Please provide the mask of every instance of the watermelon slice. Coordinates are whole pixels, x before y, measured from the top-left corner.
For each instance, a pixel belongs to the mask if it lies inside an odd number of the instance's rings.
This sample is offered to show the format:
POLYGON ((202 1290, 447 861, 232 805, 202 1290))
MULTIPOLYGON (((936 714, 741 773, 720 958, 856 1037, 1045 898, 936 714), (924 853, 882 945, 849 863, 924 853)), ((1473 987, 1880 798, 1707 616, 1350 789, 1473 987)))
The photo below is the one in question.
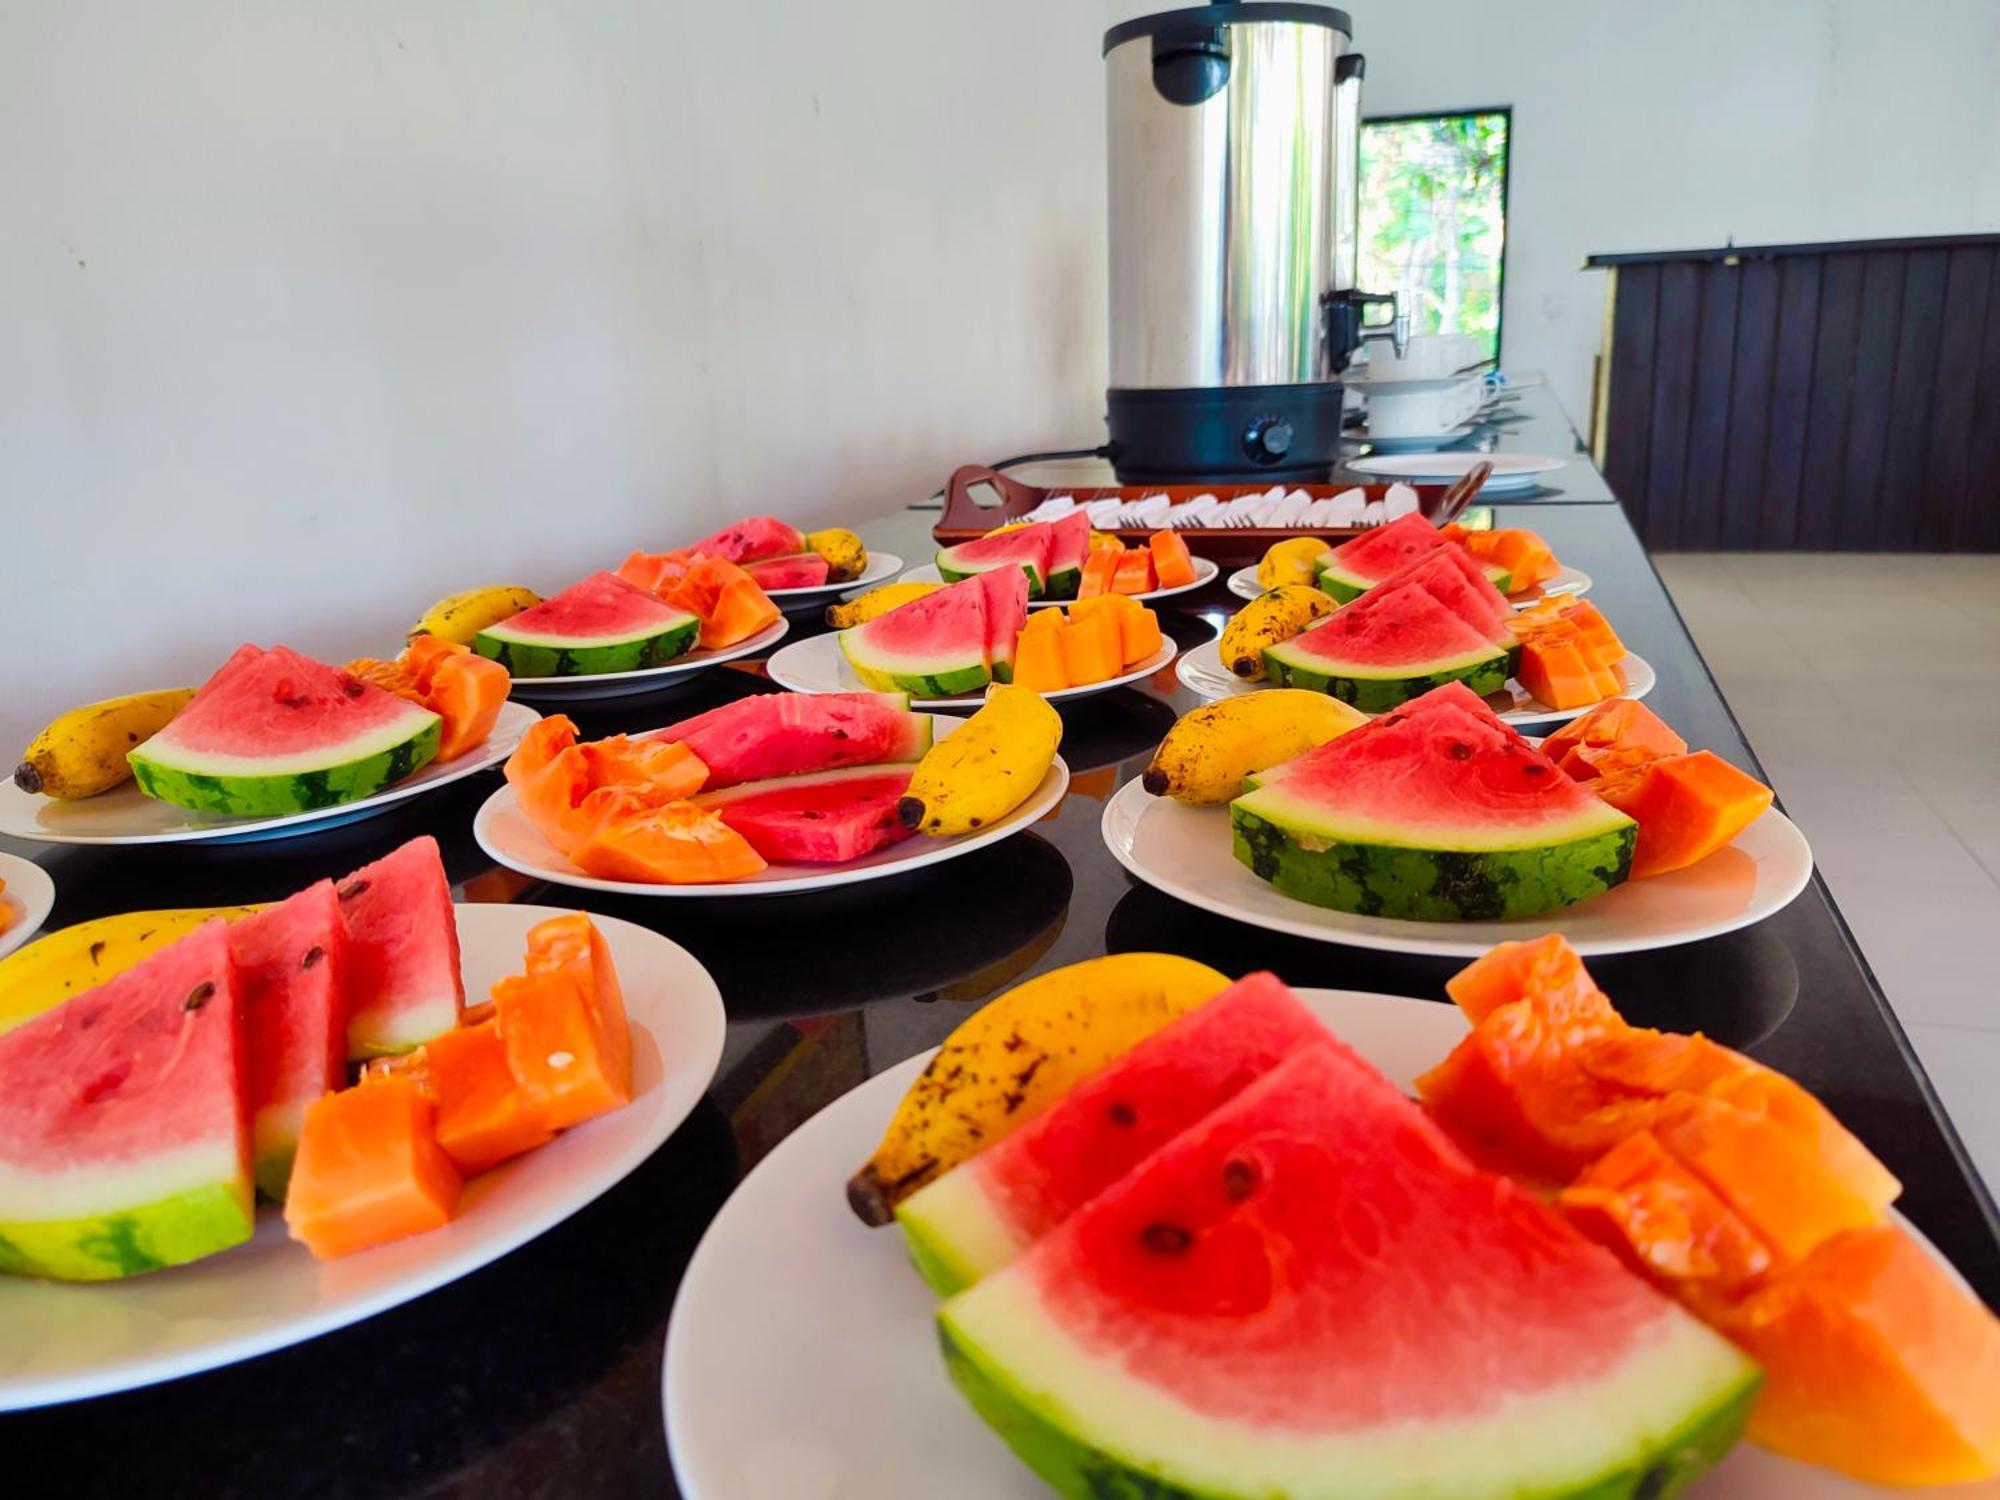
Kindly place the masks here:
POLYGON ((1676 1493, 1735 1442, 1758 1388, 1756 1368, 1730 1344, 1647 1287, 1523 1190, 1470 1164, 1414 1104, 1332 1038, 1301 1049, 1118 1180, 1006 1268, 942 1305, 938 1319, 950 1372, 973 1406, 1036 1472, 1063 1494, 1399 1500, 1532 1496, 1649 1497, 1676 1493))
POLYGON ((906 791, 915 766, 907 764, 867 765, 750 783, 698 796, 695 803, 716 813, 724 824, 742 836, 769 863, 842 864, 915 834, 898 818, 898 804, 906 791))
POLYGON ((1234 855, 1260 877, 1297 899, 1347 912, 1429 921, 1517 918, 1566 907, 1607 890, 1627 878, 1637 834, 1636 823, 1570 780, 1463 686, 1450 683, 1400 713, 1363 726, 1302 756, 1230 804, 1234 855))
MULTIPOLYGON (((935 555, 935 564, 946 582, 955 582, 994 570, 1017 567, 1027 574, 1030 598, 1040 598, 1049 592, 1055 536, 1051 523, 1034 523, 998 531, 976 540, 940 549, 935 555)), ((1085 518, 1086 548, 1088 524, 1085 518)))
POLYGON ((1419 587, 1482 633, 1488 640, 1510 651, 1519 643, 1512 627, 1514 612, 1503 594, 1491 583, 1477 562, 1457 546, 1448 546, 1428 552, 1376 588, 1380 591, 1400 587, 1419 587))
MULTIPOLYGON (((1316 566, 1319 586, 1339 601, 1349 601, 1401 571, 1417 558, 1440 548, 1456 547, 1420 514, 1410 513, 1368 531, 1318 556, 1316 566)), ((1502 565, 1478 563, 1488 580, 1504 593, 1511 581, 1507 569, 1502 565)))
POLYGON ((79 1280, 113 1279, 188 1261, 242 1242, 253 1233, 253 1192, 245 1129, 244 1060, 239 992, 226 924, 217 920, 105 983, 0 1036, 0 1272, 79 1280))
POLYGON ((478 632, 473 644, 478 653, 501 662, 516 678, 542 678, 627 672, 658 666, 683 655, 695 645, 701 623, 697 614, 672 606, 610 572, 598 572, 541 603, 478 632))
POLYGON ((244 918, 228 928, 230 951, 238 970, 248 1062, 247 1101, 256 1184, 270 1198, 283 1199, 307 1104, 345 1082, 348 942, 334 883, 323 879, 280 904, 244 918))
POLYGON ((428 835, 414 839, 336 884, 340 908, 349 943, 349 986, 353 1002, 347 1018, 347 1052, 353 1059, 404 1052, 458 1024, 463 1005, 458 938, 449 885, 436 840, 428 835))
POLYGON ((1274 975, 1252 974, 1152 1035, 1071 1090, 1050 1110, 904 1200, 895 1211, 918 1268, 934 1288, 946 1296, 999 1269, 1180 1132, 1275 1066, 1296 1048, 1327 1036, 1318 1020, 1274 975))
POLYGON ((1462 680, 1481 696, 1504 688, 1512 654, 1417 585, 1373 589, 1301 634, 1263 650, 1267 675, 1273 685, 1322 691, 1371 713, 1387 710, 1447 682, 1462 680))
POLYGON ((1011 682, 1019 635, 1027 621, 1028 588, 1025 577, 1013 570, 1001 569, 980 575, 986 623, 986 655, 991 676, 998 682, 1011 682))
POLYGON ((1080 509, 1047 524, 1051 532, 1049 567, 1045 591, 1052 598, 1075 598, 1079 591, 1083 566, 1089 555, 1090 524, 1087 512, 1080 509))
POLYGON ((743 564, 745 571, 765 590, 775 590, 821 587, 828 582, 831 567, 827 560, 816 553, 808 552, 743 564))
POLYGON ((190 810, 233 816, 278 816, 360 800, 402 780, 437 756, 443 721, 433 712, 281 645, 267 650, 247 644, 239 648, 168 725, 127 755, 138 787, 146 795, 190 810))
POLYGON ((923 700, 975 693, 992 680, 989 632, 986 608, 987 587, 976 577, 964 581, 919 598, 864 623, 839 632, 838 643, 849 664, 866 685, 884 691, 903 691, 923 700))
POLYGON ((768 515, 748 518, 700 540, 686 550, 691 554, 717 557, 730 562, 741 564, 808 551, 804 534, 789 524, 768 515))
POLYGON ((750 696, 645 735, 641 739, 684 744, 708 769, 703 787, 710 792, 748 782, 863 765, 919 761, 933 743, 930 716, 910 711, 907 693, 859 693, 805 694, 781 693, 750 696))

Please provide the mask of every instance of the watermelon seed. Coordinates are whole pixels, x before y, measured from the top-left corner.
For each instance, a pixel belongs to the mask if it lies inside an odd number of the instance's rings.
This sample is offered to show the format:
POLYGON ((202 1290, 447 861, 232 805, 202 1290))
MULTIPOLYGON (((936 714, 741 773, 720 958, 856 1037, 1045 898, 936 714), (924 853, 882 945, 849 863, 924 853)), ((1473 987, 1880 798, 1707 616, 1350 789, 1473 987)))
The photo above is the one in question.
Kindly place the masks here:
POLYGON ((209 981, 204 981, 195 986, 184 1002, 184 1009, 191 1012, 199 1010, 211 999, 215 991, 215 985, 209 981))
POLYGON ((1469 760, 1473 754, 1473 747, 1463 741, 1454 741, 1448 746, 1447 751, 1449 758, 1459 761, 1469 760))
POLYGON ((1130 1104, 1124 1101, 1115 1101, 1107 1108, 1107 1116, 1113 1124, 1123 1127, 1129 1127, 1136 1124, 1136 1112, 1130 1104))
POLYGON ((1192 1235, 1186 1228, 1169 1222, 1159 1221, 1149 1225, 1141 1232, 1140 1239, 1144 1248, 1153 1253, 1163 1255, 1177 1255, 1186 1251, 1192 1243, 1192 1235))
POLYGON ((1531 776, 1539 776, 1546 773, 1546 767, 1536 764, 1530 763, 1523 767, 1524 774, 1531 776))
POLYGON ((343 902, 355 898, 369 890, 370 881, 358 880, 343 888, 338 893, 337 899, 343 902))
POLYGON ((1241 1159, 1233 1159, 1225 1163, 1222 1173, 1222 1186, 1225 1197, 1233 1202, 1239 1202, 1249 1197, 1256 1187, 1259 1175, 1254 1165, 1241 1159))
POLYGON ((307 950, 302 958, 301 969, 309 969, 323 959, 324 951, 322 947, 315 945, 307 950))
POLYGON ((106 944, 102 939, 89 944, 89 958, 94 967, 101 961, 101 956, 106 944))

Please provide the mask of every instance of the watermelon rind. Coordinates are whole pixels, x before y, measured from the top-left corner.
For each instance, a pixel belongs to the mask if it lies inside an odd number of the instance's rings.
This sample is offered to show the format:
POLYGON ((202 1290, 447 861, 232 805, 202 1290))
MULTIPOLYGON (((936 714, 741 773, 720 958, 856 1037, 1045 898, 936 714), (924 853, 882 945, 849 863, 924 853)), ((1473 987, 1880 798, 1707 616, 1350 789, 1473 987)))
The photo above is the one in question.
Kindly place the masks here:
MULTIPOLYGON (((1335 564, 1328 564, 1325 560, 1331 552, 1321 555, 1316 574, 1319 588, 1340 603, 1350 602, 1384 579, 1364 578, 1335 564)), ((1504 595, 1510 592, 1512 580, 1510 571, 1501 565, 1482 564, 1482 571, 1495 588, 1504 595)))
POLYGON ((255 1229, 253 1203, 236 1175, 239 1167, 233 1153, 222 1151, 205 1168, 189 1158, 198 1184, 137 1206, 69 1218, 21 1221, 0 1217, 0 1274, 35 1275, 70 1281, 114 1280, 198 1259, 250 1239, 255 1229))
MULTIPOLYGON (((961 546, 938 549, 934 559, 935 565, 946 583, 958 582, 970 577, 1011 566, 1019 566, 1028 576, 1030 598, 1041 598, 1054 592, 1038 566, 1032 561, 1002 558, 989 560, 964 558, 961 554, 961 547, 972 544, 961 544, 961 546)), ((1073 593, 1077 583, 1073 580, 1070 586, 1073 593)))
POLYGON ((863 633, 865 625, 841 631, 837 637, 842 653, 857 676, 867 686, 878 691, 901 691, 921 700, 971 695, 981 690, 992 680, 982 642, 974 656, 918 657, 888 654, 872 646, 863 633))
POLYGON ((1463 681, 1471 691, 1483 697, 1503 689, 1510 674, 1513 653, 1496 646, 1388 669, 1374 664, 1349 662, 1296 648, 1291 640, 1264 649, 1262 656, 1270 685, 1324 692, 1371 714, 1386 711, 1452 681, 1463 681))
POLYGON ((1739 1437, 1759 1389, 1755 1369, 1692 1320, 1676 1320, 1654 1347, 1634 1354, 1610 1380, 1530 1398, 1480 1420, 1409 1422, 1399 1431, 1348 1438, 1277 1432, 1199 1413, 1145 1386, 1114 1365, 1089 1359, 1049 1326, 1048 1316, 1003 1278, 991 1278, 940 1309, 940 1341, 950 1376, 977 1412, 1045 1483, 1072 1500, 1127 1496, 1156 1500, 1355 1500, 1436 1500, 1658 1500, 1679 1493, 1719 1460, 1739 1437), (1655 1426, 1664 1401, 1696 1393, 1704 1398, 1669 1432, 1655 1426))
POLYGON ((398 783, 434 759, 440 746, 442 719, 412 703, 394 721, 335 746, 281 756, 239 756, 192 749, 154 738, 128 754, 137 787, 147 796, 197 812, 240 817, 281 816, 354 802, 398 783))
POLYGON ((945 1173, 896 1205, 896 1220, 914 1265, 924 1280, 940 1297, 948 1297, 980 1280, 988 1268, 1008 1264, 1022 1249, 1019 1237, 994 1211, 988 1195, 974 1173, 960 1169, 945 1173))
POLYGON ((512 628, 505 621, 478 632, 473 644, 478 653, 502 663, 515 678, 544 678, 597 675, 643 670, 668 664, 694 648, 700 627, 699 617, 687 611, 675 611, 672 619, 651 623, 638 632, 592 637, 562 636, 512 628))
POLYGON ((1604 803, 1533 829, 1514 827, 1413 832, 1351 817, 1286 793, 1283 780, 1262 786, 1231 803, 1232 851, 1239 861, 1284 894, 1315 905, 1356 914, 1425 921, 1504 920, 1558 910, 1603 893, 1628 878, 1638 825, 1604 803))

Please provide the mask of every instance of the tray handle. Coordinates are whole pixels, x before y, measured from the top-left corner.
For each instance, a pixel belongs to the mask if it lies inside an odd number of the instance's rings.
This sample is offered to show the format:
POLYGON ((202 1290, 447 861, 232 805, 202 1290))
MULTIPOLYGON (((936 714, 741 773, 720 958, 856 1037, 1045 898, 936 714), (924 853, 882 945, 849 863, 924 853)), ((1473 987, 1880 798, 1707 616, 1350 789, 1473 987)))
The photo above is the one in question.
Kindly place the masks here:
POLYGON ((965 465, 954 471, 947 484, 945 505, 938 524, 940 528, 979 528, 988 530, 1026 514, 1043 498, 1043 492, 992 468, 981 465, 965 465), (1003 499, 999 506, 981 506, 972 491, 982 485, 993 487, 1003 499))

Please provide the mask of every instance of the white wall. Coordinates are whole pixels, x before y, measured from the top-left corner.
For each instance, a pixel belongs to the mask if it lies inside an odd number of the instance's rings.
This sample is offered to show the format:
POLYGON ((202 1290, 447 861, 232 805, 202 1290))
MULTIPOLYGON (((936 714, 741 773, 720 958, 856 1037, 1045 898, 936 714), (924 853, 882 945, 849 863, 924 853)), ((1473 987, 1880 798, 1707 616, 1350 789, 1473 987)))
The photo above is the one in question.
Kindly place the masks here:
POLYGON ((958 461, 1097 439, 1104 365, 1100 14, 1075 0, 921 4, 918 0, 337 0, 0 0, 0 607, 15 645, 0 676, 0 756, 60 706, 132 687, 198 679, 241 640, 281 640, 330 658, 391 649, 422 605, 450 588, 508 578, 552 589, 641 545, 670 546, 757 508, 824 525, 922 496, 958 461))
MULTIPOLYGON (((413 612, 445 589, 503 577, 552 588, 638 544, 668 545, 753 508, 824 523, 926 493, 955 461, 1099 439, 1104 345, 1101 29, 1148 0, 706 0, 0 0, 0 607, 15 643, 0 685, 0 756, 57 707, 132 686, 196 678, 242 639, 281 640, 329 657, 389 649, 413 612)), ((1991 0, 1514 0, 1350 0, 1376 113, 1511 102, 1516 121, 1506 339, 1510 366, 1545 369, 1580 422, 1601 315, 1602 279, 1575 267, 1591 251, 2000 228, 2000 5, 1991 0)))

